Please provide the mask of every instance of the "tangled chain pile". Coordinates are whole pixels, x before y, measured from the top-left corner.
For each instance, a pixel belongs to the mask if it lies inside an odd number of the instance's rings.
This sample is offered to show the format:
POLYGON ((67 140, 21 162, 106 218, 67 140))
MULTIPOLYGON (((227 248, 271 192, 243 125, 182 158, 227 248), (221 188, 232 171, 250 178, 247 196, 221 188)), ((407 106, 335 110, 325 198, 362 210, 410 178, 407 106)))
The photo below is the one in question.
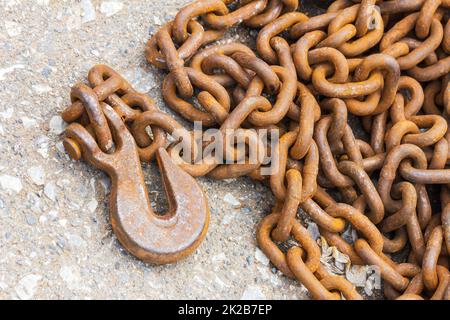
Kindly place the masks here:
MULTIPOLYGON (((262 163, 219 164, 213 161, 185 162, 173 148, 167 149, 181 168, 194 177, 206 175, 218 179, 233 178, 245 175, 268 183, 276 199, 273 211, 260 222, 257 232, 258 244, 273 264, 287 276, 298 279, 316 299, 362 299, 354 286, 346 279, 329 273, 320 262, 320 248, 296 216, 300 207, 319 227, 320 233, 328 243, 349 257, 353 265, 376 265, 383 279, 385 296, 390 299, 450 299, 450 170, 446 168, 450 158, 448 121, 450 114, 450 39, 449 0, 337 0, 329 5, 326 13, 311 18, 298 11, 298 0, 198 0, 186 6, 148 41, 144 55, 153 66, 169 71, 163 82, 162 94, 167 105, 189 121, 201 121, 204 126, 225 130, 243 128, 248 144, 255 139, 249 129, 276 128, 282 134, 277 148, 268 151, 280 170, 269 176, 262 175, 262 163), (210 44, 221 38, 226 29, 239 24, 259 30, 256 41, 256 52, 241 43, 210 44), (347 224, 352 224, 359 238, 351 244, 341 236, 347 224), (390 255, 410 250, 406 263, 393 262, 390 255), (366 134, 357 136, 348 123, 350 118, 360 123, 366 134), (298 242, 286 251, 279 248, 290 238, 298 242)), ((97 162, 101 153, 112 153, 114 144, 109 125, 112 110, 121 118, 135 139, 141 161, 151 161, 159 147, 167 147, 167 135, 181 129, 183 141, 190 141, 192 134, 170 116, 158 110, 150 98, 137 92, 111 68, 102 65, 93 67, 88 76, 90 86, 79 84, 72 89, 72 105, 63 112, 64 121, 76 122, 68 127, 64 145, 73 158, 87 157, 86 152, 97 162), (100 149, 81 147, 76 131, 82 126, 95 138, 100 149), (145 130, 151 126, 152 138, 145 130)))

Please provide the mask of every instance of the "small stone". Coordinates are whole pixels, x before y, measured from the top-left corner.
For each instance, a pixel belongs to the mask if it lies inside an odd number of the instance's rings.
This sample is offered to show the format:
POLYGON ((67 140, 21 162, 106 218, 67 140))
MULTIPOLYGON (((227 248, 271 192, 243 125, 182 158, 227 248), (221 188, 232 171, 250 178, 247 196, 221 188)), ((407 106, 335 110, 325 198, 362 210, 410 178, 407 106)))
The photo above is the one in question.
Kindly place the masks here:
POLYGON ((23 117, 22 116, 21 121, 23 125, 26 129, 35 128, 37 125, 37 121, 34 119, 32 119, 27 117, 23 117))
POLYGON ((79 284, 81 279, 79 271, 77 267, 73 266, 62 266, 59 272, 60 277, 64 280, 69 288, 69 289, 73 289, 79 287, 79 284))
POLYGON ((14 112, 13 108, 7 108, 4 112, 0 112, 0 116, 4 119, 10 119, 12 116, 14 112))
POLYGON ((39 283, 42 278, 42 276, 33 274, 29 274, 21 279, 18 284, 15 288, 15 291, 19 299, 26 300, 31 299, 34 295, 38 287, 39 283))
POLYGON ((256 38, 258 34, 258 31, 253 29, 251 29, 250 32, 249 32, 252 37, 256 38))
POLYGON ((155 25, 160 26, 162 25, 161 21, 159 17, 155 15, 153 18, 154 22, 155 25))
POLYGON ((63 119, 59 116, 55 115, 57 116, 53 116, 50 121, 49 124, 50 131, 58 135, 62 133, 67 125, 63 119))
POLYGON ((30 266, 31 264, 30 260, 26 258, 19 258, 16 262, 18 265, 23 266, 27 265, 30 266))
POLYGON ((42 135, 33 140, 35 141, 35 145, 39 147, 38 148, 37 152, 46 159, 48 157, 48 153, 49 141, 51 139, 46 136, 42 135))
POLYGON ((193 282, 201 287, 205 287, 207 284, 204 279, 199 276, 200 275, 196 275, 192 278, 192 282, 193 282))
POLYGON ((50 182, 46 184, 44 188, 44 193, 50 200, 55 201, 56 199, 56 187, 54 183, 55 182, 50 182))
POLYGON ((232 194, 228 193, 224 196, 224 201, 230 204, 235 207, 237 207, 241 205, 241 204, 232 194))
POLYGON ((81 3, 82 13, 82 23, 86 23, 92 21, 94 21, 96 18, 96 14, 95 9, 91 1, 92 0, 81 0, 80 5, 81 3))
POLYGON ((48 149, 46 148, 40 148, 36 151, 45 159, 49 158, 48 157, 48 149))
POLYGON ((225 214, 223 218, 222 219, 221 224, 224 225, 230 225, 233 220, 234 220, 235 216, 236 215, 229 213, 231 214, 225 214))
POLYGON ((42 211, 40 210, 41 204, 41 197, 37 194, 33 192, 29 192, 27 195, 27 200, 31 206, 31 210, 36 213, 40 213, 42 211))
POLYGON ((271 278, 272 276, 276 277, 276 274, 271 273, 269 269, 268 271, 268 268, 262 266, 258 266, 256 267, 259 273, 259 275, 264 282, 265 282, 271 278))
POLYGON ((100 12, 106 16, 109 17, 119 12, 123 8, 123 4, 121 1, 115 0, 116 1, 112 0, 108 1, 103 1, 101 4, 100 8, 100 12))
POLYGON ((243 207, 242 209, 241 207, 241 212, 245 213, 246 214, 250 214, 251 213, 251 209, 248 207, 243 207))
POLYGON ((48 216, 53 220, 55 220, 58 216, 58 211, 54 210, 51 210, 48 212, 48 216))
POLYGON ((29 214, 30 215, 26 215, 26 220, 29 226, 30 225, 35 225, 37 221, 35 217, 33 215, 29 214))
POLYGON ((81 223, 79 219, 75 218, 76 219, 71 220, 70 225, 71 223, 71 226, 77 227, 81 225, 81 223))
MULTIPOLYGON (((159 276, 152 273, 147 273, 146 275, 147 281, 151 288, 155 289, 156 290, 163 288, 164 284, 159 276)), ((116 270, 119 270, 119 268, 116 268, 116 270)))
POLYGON ((8 287, 8 285, 6 283, 2 282, 0 282, 0 290, 1 290, 5 291, 8 287))
POLYGON ((62 249, 64 249, 65 245, 65 240, 63 238, 59 238, 56 242, 56 243, 58 246, 59 247, 62 249))
POLYGON ((41 72, 41 73, 44 77, 49 78, 49 77, 51 74, 53 70, 49 67, 47 67, 47 66, 43 68, 41 72))
POLYGON ((45 173, 42 167, 40 166, 32 166, 34 167, 30 167, 27 171, 28 175, 33 182, 34 183, 37 185, 43 185, 45 182, 45 173))
POLYGON ((80 237, 81 236, 75 234, 67 233, 65 235, 67 239, 69 244, 74 247, 86 247, 86 241, 80 237))
POLYGON ((8 190, 13 191, 17 193, 21 191, 22 189, 22 184, 20 179, 16 177, 8 175, 0 175, 0 187, 5 190, 8 190))
POLYGON ((267 257, 260 249, 256 248, 255 253, 255 259, 259 262, 264 265, 269 265, 270 260, 267 257))
POLYGON ((18 23, 13 21, 5 21, 4 23, 6 30, 7 34, 11 37, 15 37, 21 34, 22 30, 21 24, 18 23))
POLYGON ((36 84, 38 85, 33 85, 32 88, 35 92, 36 94, 41 95, 49 92, 53 89, 51 87, 45 84, 36 84))
POLYGON ((25 66, 21 64, 16 64, 18 65, 14 65, 1 69, 0 70, 0 81, 6 79, 6 75, 13 72, 17 69, 24 69, 25 67, 25 66))
POLYGON ((282 284, 280 276, 272 274, 270 276, 270 280, 271 284, 275 287, 279 287, 282 284))
POLYGON ((225 282, 216 275, 215 276, 214 282, 215 286, 219 289, 217 290, 223 290, 228 287, 229 287, 225 282))
POLYGON ((90 200, 87 204, 87 208, 90 213, 94 213, 98 205, 98 202, 94 199, 90 200))
POLYGON ((226 257, 225 253, 222 252, 222 253, 216 255, 212 257, 212 261, 213 263, 217 263, 221 262, 226 261, 227 258, 226 257))
POLYGON ((262 300, 266 299, 265 295, 264 295, 259 287, 254 285, 248 285, 243 293, 241 297, 241 300, 262 300))

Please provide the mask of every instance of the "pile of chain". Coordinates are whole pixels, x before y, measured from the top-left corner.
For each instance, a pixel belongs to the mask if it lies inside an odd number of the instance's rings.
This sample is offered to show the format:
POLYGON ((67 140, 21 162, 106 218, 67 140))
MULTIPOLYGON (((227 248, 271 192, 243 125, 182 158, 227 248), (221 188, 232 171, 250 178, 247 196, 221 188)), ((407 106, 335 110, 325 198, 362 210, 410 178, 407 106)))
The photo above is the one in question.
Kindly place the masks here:
MULTIPOLYGON (((174 148, 169 147, 168 152, 186 172, 195 177, 206 175, 216 179, 234 178, 245 175, 267 183, 277 200, 272 212, 260 222, 257 232, 258 245, 277 268, 288 277, 298 279, 316 299, 362 299, 353 284, 344 278, 329 273, 320 262, 320 248, 297 217, 299 207, 319 226, 320 233, 328 243, 349 257, 352 265, 375 265, 383 278, 385 296, 390 299, 450 299, 450 170, 446 168, 450 158, 448 121, 450 114, 450 25, 448 0, 401 0, 387 1, 365 0, 338 0, 330 4, 324 14, 310 17, 298 11, 298 0, 200 0, 186 6, 148 41, 144 55, 153 66, 169 71, 163 82, 162 95, 167 105, 189 121, 201 121, 203 126, 219 128, 224 134, 227 129, 243 129, 247 143, 258 142, 254 135, 255 130, 275 128, 282 133, 278 148, 268 151, 280 169, 269 177, 260 173, 265 163, 219 164, 212 159, 204 159, 196 163, 186 163, 174 148), (257 30, 256 52, 243 44, 235 42, 216 43, 227 29, 240 24, 257 30), (342 235, 349 223, 359 235, 354 243, 347 242, 342 235), (409 251, 406 263, 395 263, 391 255, 409 251), (283 245, 289 238, 298 244, 287 249, 283 245), (352 129, 348 122, 360 124, 361 132, 352 129)), ((168 145, 167 135, 181 129, 183 141, 190 141, 192 134, 173 118, 157 109, 151 99, 137 92, 111 68, 102 65, 93 67, 88 76, 90 85, 77 85, 72 90, 72 105, 63 112, 64 121, 77 123, 88 129, 104 153, 111 153, 114 143, 104 110, 108 104, 121 118, 135 139, 141 161, 151 161, 157 149, 168 145), (151 127, 152 137, 146 130, 151 127)), ((69 133, 64 144, 72 157, 78 159, 83 155, 69 133)), ((246 154, 237 154, 236 158, 245 158, 246 154)))

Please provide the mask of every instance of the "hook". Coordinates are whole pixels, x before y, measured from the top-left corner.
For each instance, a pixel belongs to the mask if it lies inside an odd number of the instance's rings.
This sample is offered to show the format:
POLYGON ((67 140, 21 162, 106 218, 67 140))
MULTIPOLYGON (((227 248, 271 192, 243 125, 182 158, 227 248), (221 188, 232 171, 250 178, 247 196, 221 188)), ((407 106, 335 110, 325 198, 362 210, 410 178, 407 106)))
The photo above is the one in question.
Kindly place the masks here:
POLYGON ((206 197, 195 179, 178 167, 163 148, 157 150, 157 160, 169 205, 169 211, 162 215, 155 214, 151 207, 136 145, 133 137, 119 117, 109 105, 100 103, 112 132, 115 143, 115 151, 110 154, 105 153, 100 149, 95 140, 84 127, 77 123, 70 124, 66 129, 66 136, 64 144, 69 155, 81 155, 87 162, 104 171, 109 175, 112 181, 112 186, 110 202, 110 217, 113 230, 122 245, 132 254, 143 261, 156 264, 163 264, 175 262, 191 254, 199 245, 204 238, 208 227, 210 216, 209 208, 206 197))

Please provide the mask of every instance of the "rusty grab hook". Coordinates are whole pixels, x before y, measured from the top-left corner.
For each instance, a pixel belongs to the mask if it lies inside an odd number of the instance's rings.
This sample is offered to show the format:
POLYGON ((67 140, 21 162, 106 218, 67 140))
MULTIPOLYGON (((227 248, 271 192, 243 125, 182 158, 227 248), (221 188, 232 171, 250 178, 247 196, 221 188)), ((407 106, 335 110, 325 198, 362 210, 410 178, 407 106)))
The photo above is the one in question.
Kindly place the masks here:
POLYGON ((86 161, 107 173, 112 181, 112 186, 110 202, 110 218, 113 229, 120 242, 131 254, 148 263, 161 264, 171 263, 181 259, 192 253, 205 237, 209 222, 210 214, 207 200, 196 180, 179 168, 171 159, 163 147, 157 150, 157 158, 169 205, 169 211, 162 215, 155 214, 151 207, 136 145, 132 136, 120 118, 109 105, 102 102, 101 106, 113 133, 115 144, 115 153, 107 154, 101 151, 94 139, 84 127, 77 123, 70 124, 67 128, 64 144, 68 153, 72 155, 80 154, 80 150, 73 150, 80 146, 81 154, 86 161))

